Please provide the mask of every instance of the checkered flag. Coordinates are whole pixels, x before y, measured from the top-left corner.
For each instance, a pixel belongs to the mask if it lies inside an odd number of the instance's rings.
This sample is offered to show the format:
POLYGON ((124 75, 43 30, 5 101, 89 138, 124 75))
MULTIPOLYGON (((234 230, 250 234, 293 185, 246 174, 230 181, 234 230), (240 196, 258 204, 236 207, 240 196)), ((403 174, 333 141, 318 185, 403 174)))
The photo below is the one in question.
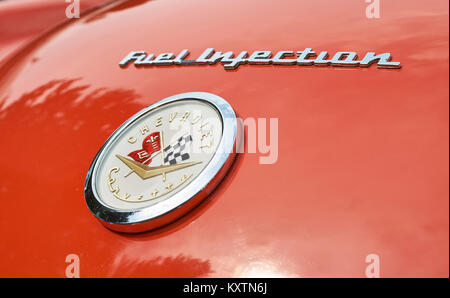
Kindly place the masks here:
POLYGON ((190 157, 189 153, 185 152, 184 151, 186 147, 187 144, 192 141, 192 139, 191 135, 186 135, 188 136, 183 136, 178 139, 177 142, 164 148, 164 153, 165 157, 164 160, 164 164, 170 163, 168 164, 173 165, 185 160, 189 159, 190 157))

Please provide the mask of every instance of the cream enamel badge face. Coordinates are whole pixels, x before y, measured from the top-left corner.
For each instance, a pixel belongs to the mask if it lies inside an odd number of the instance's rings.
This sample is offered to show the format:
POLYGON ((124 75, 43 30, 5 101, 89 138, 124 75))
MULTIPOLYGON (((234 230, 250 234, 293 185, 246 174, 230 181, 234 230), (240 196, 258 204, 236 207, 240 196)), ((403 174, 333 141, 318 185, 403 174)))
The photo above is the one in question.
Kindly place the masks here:
POLYGON ((85 198, 91 212, 108 228, 124 232, 139 232, 153 229, 166 224, 185 214, 209 194, 220 181, 234 159, 234 148, 236 139, 237 125, 235 113, 231 107, 224 99, 210 93, 194 92, 173 96, 160 101, 134 115, 113 133, 98 153, 89 169, 85 186, 85 198))
POLYGON ((105 204, 114 208, 123 209, 134 209, 156 204, 168 198, 187 185, 207 166, 216 151, 222 136, 222 122, 219 114, 215 108, 209 104, 201 101, 185 99, 187 100, 170 103, 156 109, 132 124, 124 130, 115 143, 106 153, 104 159, 99 168, 97 179, 97 187, 100 196, 105 204))

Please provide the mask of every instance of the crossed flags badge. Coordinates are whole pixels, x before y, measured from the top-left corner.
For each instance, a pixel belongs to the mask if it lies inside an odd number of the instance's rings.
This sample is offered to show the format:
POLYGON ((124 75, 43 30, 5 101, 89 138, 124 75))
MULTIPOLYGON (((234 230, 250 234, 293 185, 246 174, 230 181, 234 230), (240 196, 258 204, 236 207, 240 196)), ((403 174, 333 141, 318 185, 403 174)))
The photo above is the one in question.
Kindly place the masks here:
MULTIPOLYGON (((153 157, 153 153, 159 152, 161 149, 161 138, 159 132, 154 132, 147 136, 143 141, 142 145, 142 149, 134 151, 127 155, 131 157, 136 161, 147 165, 150 164, 153 157)), ((164 164, 168 164, 173 165, 188 159, 190 158, 190 156, 186 149, 188 144, 192 139, 191 135, 186 135, 177 139, 175 143, 168 146, 164 148, 164 164)))

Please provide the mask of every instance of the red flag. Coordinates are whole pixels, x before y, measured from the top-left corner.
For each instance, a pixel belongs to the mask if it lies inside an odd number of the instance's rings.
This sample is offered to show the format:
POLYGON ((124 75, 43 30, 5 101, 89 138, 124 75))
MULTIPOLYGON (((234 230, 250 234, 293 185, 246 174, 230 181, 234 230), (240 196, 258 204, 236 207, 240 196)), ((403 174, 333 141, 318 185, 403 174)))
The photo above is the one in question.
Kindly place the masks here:
POLYGON ((161 150, 160 136, 160 132, 154 132, 145 137, 142 144, 142 149, 134 151, 128 154, 128 156, 132 157, 135 161, 146 164, 147 165, 151 163, 151 158, 150 158, 153 153, 158 151, 161 150))

